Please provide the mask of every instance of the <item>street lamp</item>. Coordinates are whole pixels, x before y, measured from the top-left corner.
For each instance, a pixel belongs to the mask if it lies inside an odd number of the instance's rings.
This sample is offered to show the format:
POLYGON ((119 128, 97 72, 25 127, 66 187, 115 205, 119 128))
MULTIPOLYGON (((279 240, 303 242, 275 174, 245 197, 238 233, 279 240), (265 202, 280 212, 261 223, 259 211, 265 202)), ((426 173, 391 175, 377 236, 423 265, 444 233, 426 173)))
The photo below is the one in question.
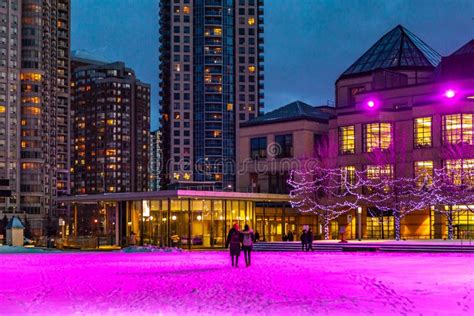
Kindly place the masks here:
POLYGON ((362 207, 359 206, 357 209, 358 219, 358 240, 361 241, 362 235, 361 215, 362 213, 362 207))

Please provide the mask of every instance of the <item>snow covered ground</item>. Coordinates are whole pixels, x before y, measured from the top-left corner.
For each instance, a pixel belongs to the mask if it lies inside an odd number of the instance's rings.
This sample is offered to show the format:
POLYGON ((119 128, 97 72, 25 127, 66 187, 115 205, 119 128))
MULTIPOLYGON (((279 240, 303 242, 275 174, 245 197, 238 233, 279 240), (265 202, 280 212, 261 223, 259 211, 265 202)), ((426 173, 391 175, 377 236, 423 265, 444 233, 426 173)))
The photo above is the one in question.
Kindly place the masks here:
POLYGON ((228 252, 195 252, 151 253, 92 252, 72 253, 14 254, 0 254, 0 314, 130 314, 134 315, 157 314, 178 314, 182 315, 209 314, 227 315, 234 314, 291 315, 365 315, 369 314, 428 315, 457 315, 473 313, 474 305, 474 255, 462 254, 321 253, 254 253, 252 267, 245 268, 242 256, 239 269, 231 268, 228 252))

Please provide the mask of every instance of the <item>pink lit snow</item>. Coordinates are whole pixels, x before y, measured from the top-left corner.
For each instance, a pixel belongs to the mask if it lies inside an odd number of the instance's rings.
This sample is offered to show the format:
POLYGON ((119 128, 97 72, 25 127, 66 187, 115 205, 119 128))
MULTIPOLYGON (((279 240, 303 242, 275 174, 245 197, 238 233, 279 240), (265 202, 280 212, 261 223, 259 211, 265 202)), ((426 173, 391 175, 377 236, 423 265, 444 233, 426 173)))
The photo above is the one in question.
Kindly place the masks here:
POLYGON ((254 253, 252 267, 245 268, 242 256, 239 269, 231 268, 227 252, 195 252, 177 253, 98 253, 0 254, 0 314, 73 314, 160 314, 255 314, 274 315, 327 314, 334 315, 357 314, 399 314, 408 315, 449 314, 453 315, 466 314, 474 309, 474 256, 467 254, 397 254, 375 253, 254 253))

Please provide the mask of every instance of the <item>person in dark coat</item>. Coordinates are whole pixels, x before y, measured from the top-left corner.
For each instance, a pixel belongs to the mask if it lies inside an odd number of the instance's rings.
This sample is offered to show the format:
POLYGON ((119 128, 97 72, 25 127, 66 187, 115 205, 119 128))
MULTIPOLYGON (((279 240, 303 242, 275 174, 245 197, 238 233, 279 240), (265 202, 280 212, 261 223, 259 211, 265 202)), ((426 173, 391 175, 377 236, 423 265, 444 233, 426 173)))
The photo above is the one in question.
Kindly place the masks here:
POLYGON ((307 242, 307 235, 306 230, 303 230, 302 234, 301 234, 300 238, 302 245, 302 251, 305 251, 306 246, 307 242))
POLYGON ((311 229, 310 227, 307 233, 307 243, 306 250, 309 251, 313 251, 312 244, 314 238, 313 237, 312 227, 311 229))
POLYGON ((238 224, 236 223, 235 223, 229 233, 227 237, 226 244, 226 248, 229 247, 232 262, 232 266, 238 267, 238 261, 240 254, 241 233, 239 230, 238 224))
POLYGON ((256 231, 254 237, 254 242, 258 242, 260 238, 260 236, 258 232, 259 231, 256 231))
POLYGON ((288 241, 294 241, 294 237, 292 232, 291 229, 288 233, 288 241))
POLYGON ((243 249, 246 265, 246 267, 249 267, 251 263, 251 252, 253 245, 254 235, 253 230, 249 228, 250 227, 246 224, 245 223, 244 229, 240 234, 242 246, 242 251, 243 249))

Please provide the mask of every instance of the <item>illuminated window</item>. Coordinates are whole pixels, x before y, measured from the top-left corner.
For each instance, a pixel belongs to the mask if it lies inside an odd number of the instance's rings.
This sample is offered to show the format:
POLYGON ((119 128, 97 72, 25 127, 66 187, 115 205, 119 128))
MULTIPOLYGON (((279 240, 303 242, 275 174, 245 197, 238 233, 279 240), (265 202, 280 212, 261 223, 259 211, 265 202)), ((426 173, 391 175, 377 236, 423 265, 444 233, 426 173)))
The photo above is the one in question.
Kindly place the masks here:
POLYGON ((442 120, 443 144, 458 144, 463 143, 471 145, 473 144, 473 114, 453 114, 451 115, 444 115, 442 120))
POLYGON ((248 17, 248 25, 254 25, 255 23, 255 18, 254 17, 250 17, 249 19, 248 17))
POLYGON ((350 184, 354 184, 355 182, 355 166, 342 166, 341 169, 343 173, 343 177, 345 177, 345 181, 350 184))
POLYGON ((180 177, 179 173, 174 173, 173 176, 174 179, 179 180, 180 178, 180 177))
POLYGON ((256 67, 252 65, 248 67, 248 69, 250 73, 254 73, 256 69, 256 67))
POLYGON ((251 155, 250 155, 252 159, 266 158, 267 152, 267 138, 265 137, 260 137, 256 138, 252 138, 251 141, 251 147, 250 149, 251 155))
POLYGON ((41 81, 41 74, 37 73, 21 73, 20 75, 20 79, 23 81, 41 81))
POLYGON ((183 9, 183 13, 185 14, 189 14, 190 12, 190 7, 188 6, 184 6, 183 9))
POLYGON ((354 154, 355 152, 355 127, 356 126, 353 125, 349 126, 339 127, 339 150, 340 154, 354 154))
POLYGON ((6 111, 6 107, 2 105, 0 105, 0 113, 5 113, 6 111))
POLYGON ((39 104, 40 102, 40 98, 38 97, 24 97, 26 98, 22 98, 22 103, 32 103, 39 104))
POLYGON ((38 107, 26 106, 28 107, 22 107, 21 112, 22 110, 22 114, 29 115, 33 115, 35 116, 40 115, 41 111, 42 110, 38 107))
POLYGON ((226 107, 227 111, 232 111, 233 109, 233 104, 231 103, 227 103, 226 107))
POLYGON ((184 173, 183 177, 184 177, 185 180, 190 180, 191 177, 189 173, 184 173))
POLYGON ((107 121, 107 125, 116 125, 116 120, 114 119, 108 119, 107 121))
POLYGON ((366 166, 367 174, 367 178, 372 180, 384 178, 388 178, 388 179, 392 178, 393 172, 393 165, 389 164, 385 164, 387 165, 368 165, 366 166))
POLYGON ((116 149, 107 149, 106 152, 106 156, 112 156, 116 155, 116 149))
POLYGON ((424 185, 431 185, 432 183, 433 171, 433 161, 416 161, 414 164, 414 175, 416 179, 417 177, 417 186, 420 187, 424 185))
POLYGON ((459 185, 463 183, 470 185, 474 185, 474 179, 470 176, 474 171, 474 159, 453 159, 451 160, 446 160, 445 165, 447 172, 450 176, 452 180, 455 185, 459 185))
POLYGON ((432 147, 432 117, 424 117, 422 118, 416 118, 414 121, 414 143, 415 147, 419 148, 426 147, 432 147))
POLYGON ((215 27, 213 31, 214 31, 214 35, 222 35, 222 29, 220 28, 215 27))
POLYGON ((387 150, 391 147, 392 139, 392 127, 391 123, 372 123, 370 124, 365 124, 363 129, 364 151, 367 152, 372 152, 377 149, 383 150, 387 150))
POLYGON ((214 131, 213 132, 213 137, 217 138, 221 136, 221 131, 217 130, 216 130, 214 131))

